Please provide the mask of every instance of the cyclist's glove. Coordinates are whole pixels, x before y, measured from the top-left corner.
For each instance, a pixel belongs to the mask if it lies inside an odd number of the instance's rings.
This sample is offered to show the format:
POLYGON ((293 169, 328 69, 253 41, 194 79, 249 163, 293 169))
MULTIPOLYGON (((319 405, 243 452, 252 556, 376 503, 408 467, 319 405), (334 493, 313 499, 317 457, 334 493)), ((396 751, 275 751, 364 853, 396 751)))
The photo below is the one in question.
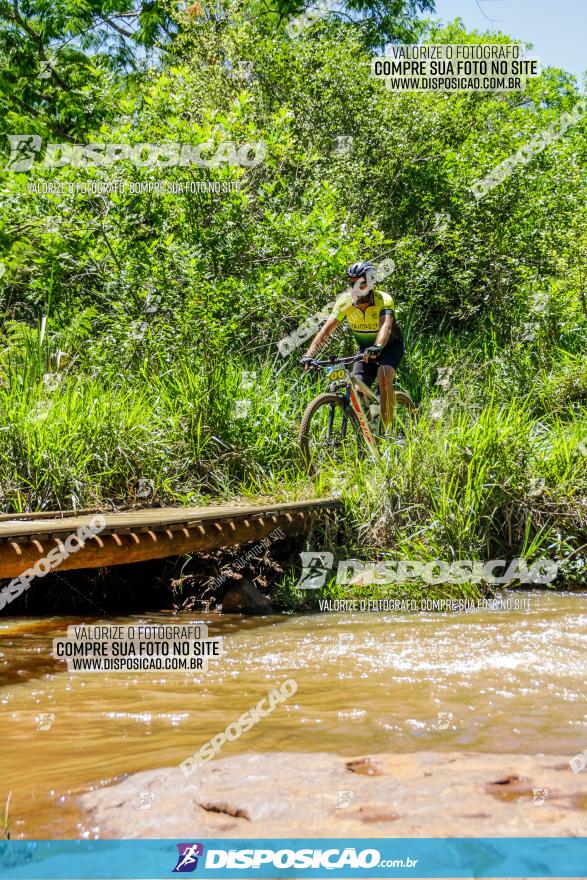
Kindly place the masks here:
POLYGON ((380 355, 382 350, 382 345, 373 345, 365 349, 363 358, 364 362, 374 362, 378 361, 380 355))

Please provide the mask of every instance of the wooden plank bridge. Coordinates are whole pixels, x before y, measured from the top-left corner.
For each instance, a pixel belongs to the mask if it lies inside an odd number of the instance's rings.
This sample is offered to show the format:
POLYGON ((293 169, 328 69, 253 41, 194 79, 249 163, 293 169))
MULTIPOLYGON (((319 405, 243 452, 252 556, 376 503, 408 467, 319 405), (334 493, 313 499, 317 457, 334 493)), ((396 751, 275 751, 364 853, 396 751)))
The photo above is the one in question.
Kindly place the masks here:
POLYGON ((257 541, 268 536, 277 528, 287 535, 305 533, 317 520, 328 518, 340 503, 331 497, 307 501, 251 506, 246 505, 193 508, 153 508, 119 512, 48 513, 0 516, 0 579, 17 577, 56 548, 64 557, 58 566, 59 570, 103 567, 200 552, 257 541), (85 540, 84 546, 74 552, 64 553, 64 542, 79 529, 88 528, 94 517, 104 516, 105 527, 85 540))

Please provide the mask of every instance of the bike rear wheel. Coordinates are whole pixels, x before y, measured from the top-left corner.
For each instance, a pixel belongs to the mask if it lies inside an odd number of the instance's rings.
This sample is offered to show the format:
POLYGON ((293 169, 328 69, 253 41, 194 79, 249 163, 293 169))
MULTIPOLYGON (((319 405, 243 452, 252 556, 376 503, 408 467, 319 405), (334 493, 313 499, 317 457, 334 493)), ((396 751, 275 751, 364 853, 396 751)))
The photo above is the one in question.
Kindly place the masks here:
POLYGON ((332 393, 323 393, 310 402, 303 415, 299 433, 299 439, 304 465, 310 473, 314 470, 318 461, 330 460, 338 463, 347 456, 355 461, 360 448, 365 442, 356 414, 350 405, 342 396, 332 393))
POLYGON ((399 391, 395 392, 395 403, 406 407, 410 412, 414 412, 416 409, 416 405, 412 400, 407 393, 399 391))
MULTIPOLYGON (((415 415, 417 408, 415 404, 407 393, 394 390, 394 398, 395 410, 394 423, 397 422, 402 425, 404 421, 402 411, 397 409, 398 405, 405 408, 410 419, 415 415)), ((383 424, 381 410, 376 423, 372 429, 376 435, 381 436, 383 432, 383 424)), ((377 387, 376 391, 378 403, 380 403, 379 390, 377 387)))

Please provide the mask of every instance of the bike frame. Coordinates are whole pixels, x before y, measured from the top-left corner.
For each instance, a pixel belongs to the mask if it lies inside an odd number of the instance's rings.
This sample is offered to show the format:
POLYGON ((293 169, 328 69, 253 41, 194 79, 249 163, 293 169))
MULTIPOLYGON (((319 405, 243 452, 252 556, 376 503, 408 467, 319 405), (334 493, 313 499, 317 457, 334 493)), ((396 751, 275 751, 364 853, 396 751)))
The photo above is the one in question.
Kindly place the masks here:
MULTIPOLYGON (((372 399, 379 402, 377 395, 360 379, 347 370, 346 366, 362 359, 362 355, 338 359, 334 358, 324 362, 314 361, 315 366, 335 366, 338 362, 345 367, 346 376, 343 381, 336 381, 331 383, 333 390, 346 389, 344 398, 350 405, 356 414, 362 433, 372 452, 377 456, 378 452, 377 444, 369 425, 367 417, 361 401, 359 392, 364 396, 364 400, 372 399)), ((334 410, 331 410, 329 421, 329 435, 333 429, 334 410)), ((343 418, 343 433, 346 433, 346 414, 343 418)))
POLYGON ((377 449, 375 439, 372 433, 358 393, 358 389, 364 394, 366 399, 371 398, 376 401, 378 401, 377 397, 365 383, 351 374, 350 382, 346 382, 346 392, 345 397, 352 407, 356 415, 363 434, 366 440, 373 449, 377 449))

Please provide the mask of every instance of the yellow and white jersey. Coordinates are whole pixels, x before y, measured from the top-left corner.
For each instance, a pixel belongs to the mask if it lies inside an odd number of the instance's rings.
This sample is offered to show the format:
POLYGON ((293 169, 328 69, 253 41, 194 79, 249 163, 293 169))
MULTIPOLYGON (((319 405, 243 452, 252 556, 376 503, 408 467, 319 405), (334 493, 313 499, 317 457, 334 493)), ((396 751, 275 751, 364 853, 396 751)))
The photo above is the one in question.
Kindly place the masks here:
POLYGON ((362 345, 370 345, 374 343, 380 328, 380 316, 392 315, 394 319, 394 331, 391 338, 395 338, 399 335, 395 321, 394 302, 393 297, 387 292, 375 290, 372 297, 373 301, 364 312, 357 306, 353 302, 352 292, 348 291, 341 295, 336 302, 330 317, 340 321, 346 319, 357 341, 362 345))

